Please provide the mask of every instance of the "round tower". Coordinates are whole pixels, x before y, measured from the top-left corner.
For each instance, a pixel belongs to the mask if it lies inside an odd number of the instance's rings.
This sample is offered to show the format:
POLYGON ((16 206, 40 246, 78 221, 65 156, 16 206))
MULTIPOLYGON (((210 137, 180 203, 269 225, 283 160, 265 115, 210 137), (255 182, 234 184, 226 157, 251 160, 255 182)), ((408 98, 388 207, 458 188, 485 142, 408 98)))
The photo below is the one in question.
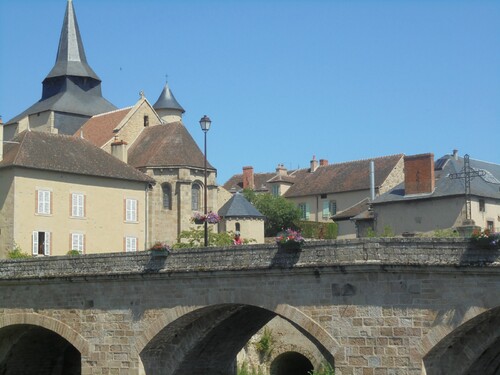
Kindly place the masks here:
POLYGON ((164 87, 162 92, 153 107, 162 120, 166 123, 178 122, 182 122, 182 115, 185 111, 182 106, 178 103, 170 89, 167 82, 164 87))

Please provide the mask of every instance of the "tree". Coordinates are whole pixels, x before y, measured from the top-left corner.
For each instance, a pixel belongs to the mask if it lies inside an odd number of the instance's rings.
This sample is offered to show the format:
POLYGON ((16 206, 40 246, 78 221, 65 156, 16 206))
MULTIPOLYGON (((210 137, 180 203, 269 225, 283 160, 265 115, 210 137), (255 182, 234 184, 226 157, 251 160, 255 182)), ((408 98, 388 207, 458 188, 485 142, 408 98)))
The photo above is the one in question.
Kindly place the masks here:
POLYGON ((291 202, 280 196, 276 196, 266 193, 257 193, 246 188, 243 192, 246 199, 250 201, 261 213, 267 217, 265 225, 265 235, 269 237, 274 236, 284 228, 294 228, 300 217, 300 210, 291 202))

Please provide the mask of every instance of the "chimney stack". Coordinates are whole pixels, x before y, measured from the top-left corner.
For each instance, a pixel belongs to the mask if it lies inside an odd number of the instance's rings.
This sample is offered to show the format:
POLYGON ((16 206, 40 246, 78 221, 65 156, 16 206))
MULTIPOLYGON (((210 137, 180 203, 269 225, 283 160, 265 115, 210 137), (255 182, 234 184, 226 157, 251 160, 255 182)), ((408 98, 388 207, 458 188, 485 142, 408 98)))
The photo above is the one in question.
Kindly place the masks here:
POLYGON ((455 149, 453 151, 453 158, 454 160, 458 160, 458 151, 459 150, 455 149))
POLYGON ((254 174, 254 170, 252 166, 246 166, 244 167, 243 168, 243 189, 249 189, 254 190, 255 188, 254 174))
POLYGON ((319 164, 320 162, 320 166, 327 166, 328 164, 328 160, 324 159, 320 159, 319 164))
POLYGON ((310 173, 315 172, 318 167, 318 162, 315 157, 315 155, 313 155, 313 157, 311 161, 310 162, 310 173))
POLYGON ((127 163, 128 157, 127 158, 128 153, 127 148, 127 142, 123 141, 124 140, 119 141, 115 140, 111 145, 111 154, 118 159, 124 162, 125 163, 127 163))
POLYGON ((277 168, 276 169, 276 174, 280 176, 286 176, 287 174, 287 170, 284 166, 283 164, 278 164, 277 168))
POLYGON ((435 186, 434 163, 434 153, 427 153, 426 154, 422 154, 407 156, 404 157, 405 190, 405 195, 418 194, 433 193, 435 186))

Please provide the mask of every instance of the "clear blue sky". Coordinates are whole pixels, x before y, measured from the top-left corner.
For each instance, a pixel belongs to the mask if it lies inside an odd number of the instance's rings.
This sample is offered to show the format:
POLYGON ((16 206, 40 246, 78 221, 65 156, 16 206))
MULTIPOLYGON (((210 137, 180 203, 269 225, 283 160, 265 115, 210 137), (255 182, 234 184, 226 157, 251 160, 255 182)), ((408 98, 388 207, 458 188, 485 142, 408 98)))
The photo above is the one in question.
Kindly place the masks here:
MULTIPOLYGON (((183 121, 202 149, 204 137, 197 121, 206 113, 213 121, 208 137, 208 159, 218 170, 218 182, 222 183, 248 165, 254 166, 256 172, 271 172, 279 162, 290 168, 307 167, 313 155, 333 163, 399 153, 410 154, 433 152, 437 158, 456 149, 477 159, 500 163, 500 1, 407 1, 403 0, 383 1, 186 1, 145 0, 139 1, 73 0, 89 64, 101 78, 104 97, 119 107, 134 105, 142 89, 151 103, 155 102, 163 87, 166 75, 176 98, 186 110, 183 121)), ((2 0, 0 4, 0 112, 5 122, 41 99, 42 81, 54 65, 66 0, 2 0)))

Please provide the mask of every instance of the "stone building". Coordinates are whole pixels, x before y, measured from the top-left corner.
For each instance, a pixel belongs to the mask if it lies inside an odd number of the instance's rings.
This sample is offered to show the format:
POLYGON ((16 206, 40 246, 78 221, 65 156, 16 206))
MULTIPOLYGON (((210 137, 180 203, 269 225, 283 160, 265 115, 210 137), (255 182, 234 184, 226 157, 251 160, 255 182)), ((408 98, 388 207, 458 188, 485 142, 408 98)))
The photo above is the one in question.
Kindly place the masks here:
MULTIPOLYGON (((435 161, 432 153, 407 156, 404 159, 404 181, 378 197, 371 204, 372 210, 367 214, 362 214, 354 218, 360 228, 371 226, 376 232, 380 233, 388 226, 395 235, 432 232, 436 230, 453 229, 462 227, 466 218, 465 183, 464 178, 450 178, 450 176, 464 177, 465 158, 459 156, 456 150, 451 154, 444 156, 435 161)), ((482 229, 488 229, 493 232, 500 230, 500 165, 492 163, 469 159, 471 172, 476 172, 477 176, 470 179, 470 205, 471 223, 482 229)))
POLYGON ((6 253, 17 245, 25 252, 35 255, 64 255, 70 250, 77 250, 82 253, 115 252, 145 250, 147 241, 147 193, 154 180, 82 139, 64 135, 58 135, 45 132, 24 131, 0 149, 0 257, 6 257, 6 253))
POLYGON ((403 181, 403 154, 398 154, 368 159, 331 164, 325 159, 317 160, 314 156, 308 168, 288 171, 282 164, 278 165, 275 173, 254 173, 253 167, 243 167, 243 173, 232 177, 223 185, 226 189, 233 192, 246 188, 282 196, 292 201, 300 208, 303 220, 319 222, 327 222, 333 220, 339 225, 338 238, 356 238, 356 228, 354 222, 349 219, 366 209, 366 205, 371 195, 370 176, 370 161, 374 163, 374 179, 373 194, 377 196, 389 190, 403 181))
POLYGON ((44 79, 41 99, 20 114, 6 122, 4 126, 5 139, 10 140, 16 135, 27 129, 72 135, 87 119, 94 115, 112 110, 117 108, 104 98, 101 91, 101 80, 88 64, 85 53, 72 1, 68 0, 59 42, 55 65, 44 79))

